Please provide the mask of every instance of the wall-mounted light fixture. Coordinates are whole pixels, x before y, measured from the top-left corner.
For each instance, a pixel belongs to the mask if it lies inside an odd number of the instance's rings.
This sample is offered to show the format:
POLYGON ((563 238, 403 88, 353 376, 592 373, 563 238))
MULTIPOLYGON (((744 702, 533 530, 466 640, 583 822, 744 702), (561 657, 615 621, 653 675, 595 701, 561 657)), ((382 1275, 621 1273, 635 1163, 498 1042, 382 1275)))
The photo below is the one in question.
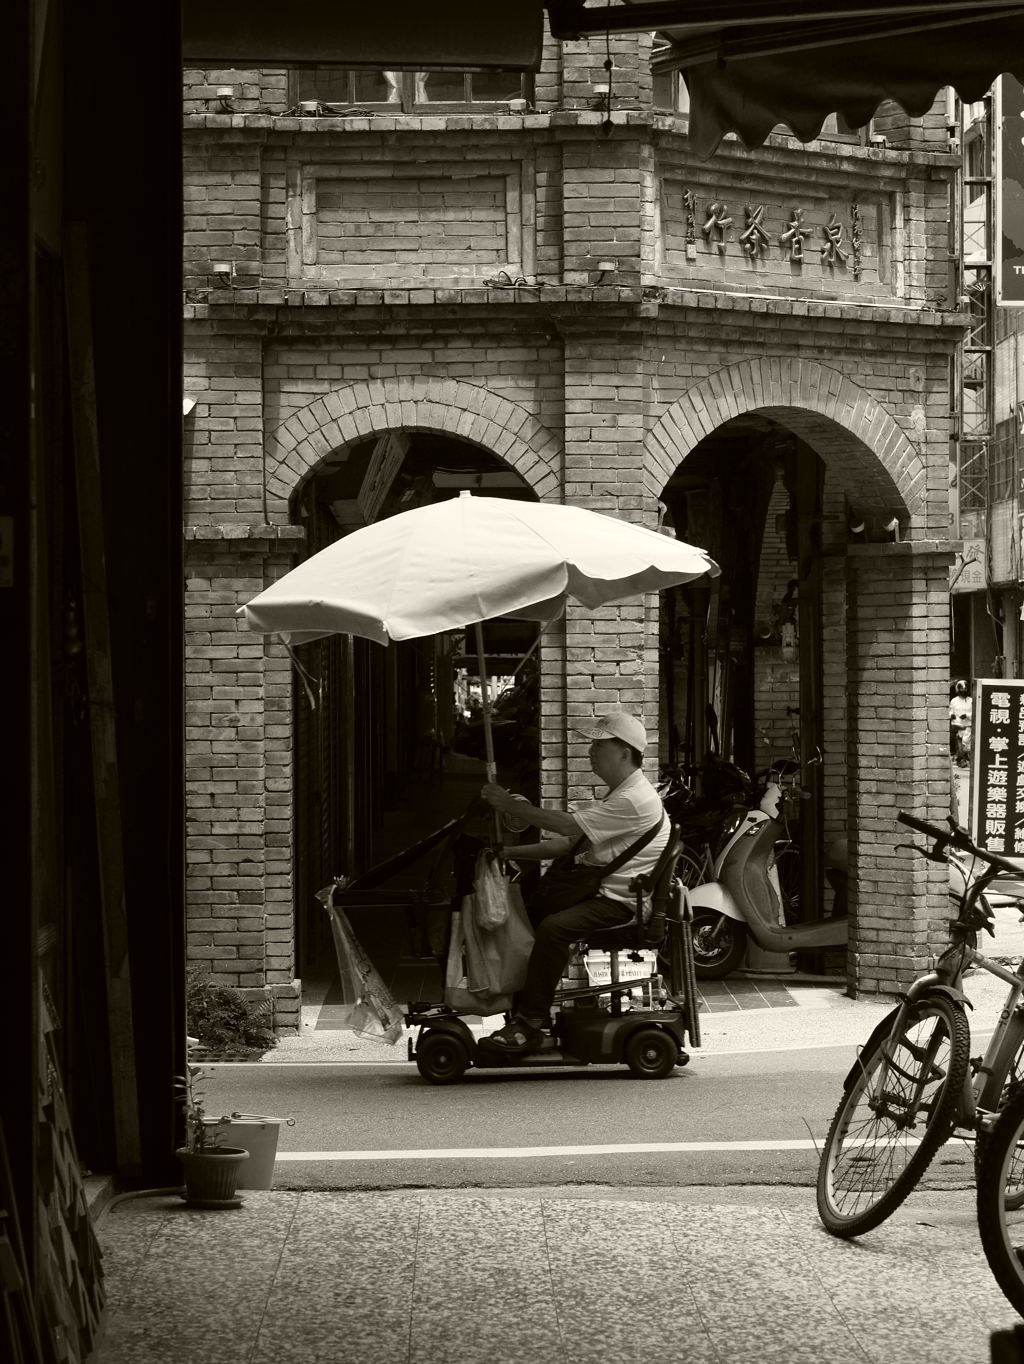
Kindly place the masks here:
POLYGON ((212 273, 214 277, 214 284, 219 287, 230 287, 232 280, 233 267, 231 262, 218 261, 212 263, 212 273))
POLYGON ((222 111, 230 113, 235 112, 232 102, 236 95, 236 87, 232 86, 221 86, 216 88, 216 97, 220 104, 222 111))

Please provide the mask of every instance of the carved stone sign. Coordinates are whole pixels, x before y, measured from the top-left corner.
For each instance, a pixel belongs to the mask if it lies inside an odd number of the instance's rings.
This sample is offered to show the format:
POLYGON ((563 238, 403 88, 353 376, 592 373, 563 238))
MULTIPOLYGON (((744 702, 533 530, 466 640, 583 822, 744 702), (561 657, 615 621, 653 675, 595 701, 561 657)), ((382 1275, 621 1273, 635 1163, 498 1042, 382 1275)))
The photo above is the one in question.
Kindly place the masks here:
POLYGON ((839 291, 850 295, 893 295, 894 207, 886 194, 848 196, 807 195, 804 201, 783 187, 754 194, 737 186, 692 183, 666 175, 661 186, 661 246, 663 263, 670 273, 676 265, 688 276, 713 268, 716 275, 747 280, 754 271, 765 284, 775 281, 782 287, 798 285, 802 291, 839 291))

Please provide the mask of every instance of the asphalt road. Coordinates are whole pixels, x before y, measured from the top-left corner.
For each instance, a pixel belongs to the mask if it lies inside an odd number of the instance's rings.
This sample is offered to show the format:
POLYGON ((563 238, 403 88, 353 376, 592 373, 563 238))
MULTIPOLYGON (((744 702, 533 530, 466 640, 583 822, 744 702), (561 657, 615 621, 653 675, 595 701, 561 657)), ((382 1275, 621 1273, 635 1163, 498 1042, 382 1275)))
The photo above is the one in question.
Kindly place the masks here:
MULTIPOLYGON (((856 1049, 846 1045, 705 1056, 663 1081, 637 1081, 624 1068, 594 1067, 579 1071, 469 1072, 459 1085, 439 1088, 425 1083, 411 1063, 216 1065, 205 1085, 208 1113, 240 1111, 296 1118, 295 1127, 282 1127, 278 1154, 316 1153, 312 1159, 278 1160, 275 1189, 522 1187, 575 1184, 645 1186, 813 1184, 818 1160, 811 1141, 824 1136, 856 1049), (646 1152, 621 1148, 653 1144, 690 1144, 691 1149, 646 1152), (728 1149, 740 1141, 749 1149, 728 1149)), ((962 1188, 970 1176, 970 1154, 960 1142, 950 1145, 936 1163, 932 1186, 962 1188)))

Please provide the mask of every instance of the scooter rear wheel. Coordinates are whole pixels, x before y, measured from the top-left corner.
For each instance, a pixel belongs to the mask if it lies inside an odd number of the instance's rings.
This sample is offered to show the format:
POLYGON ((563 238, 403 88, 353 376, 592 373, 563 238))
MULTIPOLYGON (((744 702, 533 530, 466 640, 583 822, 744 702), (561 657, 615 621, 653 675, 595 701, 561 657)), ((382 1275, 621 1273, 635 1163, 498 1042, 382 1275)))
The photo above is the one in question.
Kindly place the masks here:
POLYGON ((679 1048, 677 1040, 659 1028, 643 1028, 630 1037, 626 1045, 624 1058, 630 1070, 637 1079, 665 1079, 672 1071, 678 1062, 679 1048))
POLYGON ((720 979, 736 969, 742 961, 745 952, 747 931, 745 924, 709 909, 696 909, 693 916, 692 932, 695 973, 698 979, 720 979), (716 932, 720 920, 724 920, 720 931, 716 932))
POLYGON ((456 1084, 462 1077, 469 1065, 469 1055, 464 1043, 457 1037, 444 1031, 433 1031, 427 1033, 421 1040, 416 1050, 415 1059, 420 1074, 429 1082, 436 1085, 456 1084))

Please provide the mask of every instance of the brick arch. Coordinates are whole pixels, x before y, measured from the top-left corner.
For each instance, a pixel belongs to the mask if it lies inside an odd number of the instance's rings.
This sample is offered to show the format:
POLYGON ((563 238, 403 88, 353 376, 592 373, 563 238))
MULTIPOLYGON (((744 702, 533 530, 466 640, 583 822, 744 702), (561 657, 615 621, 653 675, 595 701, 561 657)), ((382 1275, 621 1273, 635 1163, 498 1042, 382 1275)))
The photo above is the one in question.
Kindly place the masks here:
POLYGON ((425 377, 407 377, 357 382, 319 397, 288 418, 267 442, 267 488, 273 511, 286 512, 290 499, 328 454, 340 448, 395 429, 441 432, 480 445, 502 458, 543 499, 559 496, 562 441, 524 407, 490 390, 466 382, 425 377))
POLYGON ((898 424, 870 393, 837 370, 823 364, 795 358, 761 358, 734 364, 695 384, 665 412, 646 438, 645 472, 651 491, 658 495, 683 459, 707 436, 733 417, 753 412, 779 422, 809 444, 837 474, 849 501, 861 513, 899 517, 903 523, 924 509, 925 462, 898 424))

